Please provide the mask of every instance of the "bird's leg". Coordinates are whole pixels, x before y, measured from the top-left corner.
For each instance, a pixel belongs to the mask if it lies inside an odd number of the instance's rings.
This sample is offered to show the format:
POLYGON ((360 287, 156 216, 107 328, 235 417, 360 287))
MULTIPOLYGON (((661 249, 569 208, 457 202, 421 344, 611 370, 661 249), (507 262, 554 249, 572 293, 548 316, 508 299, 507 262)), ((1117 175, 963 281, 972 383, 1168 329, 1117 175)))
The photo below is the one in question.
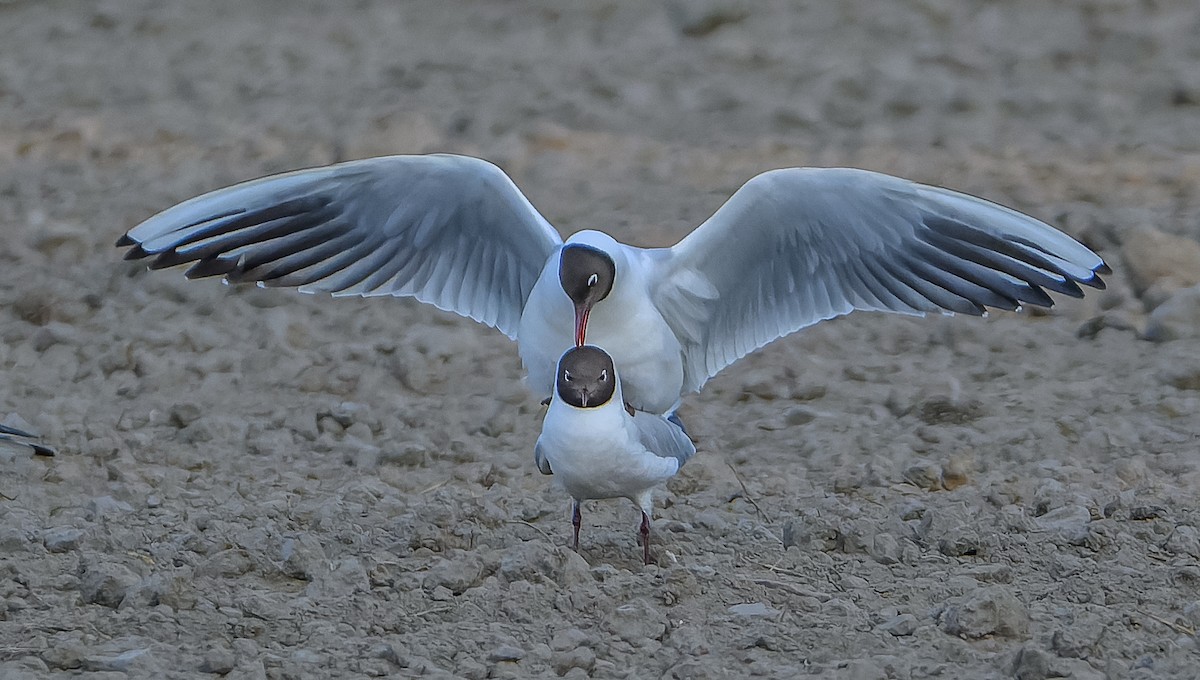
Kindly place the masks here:
POLYGON ((644 556, 644 563, 647 565, 651 564, 651 559, 649 543, 650 539, 650 516, 644 511, 642 511, 642 521, 640 527, 640 533, 644 556))
POLYGON ((629 402, 625 402, 624 406, 626 410, 631 417, 635 416, 635 410, 633 406, 629 402))
POLYGON ((573 536, 572 548, 578 553, 579 548, 579 538, 581 523, 581 505, 579 500, 573 500, 572 516, 573 536))

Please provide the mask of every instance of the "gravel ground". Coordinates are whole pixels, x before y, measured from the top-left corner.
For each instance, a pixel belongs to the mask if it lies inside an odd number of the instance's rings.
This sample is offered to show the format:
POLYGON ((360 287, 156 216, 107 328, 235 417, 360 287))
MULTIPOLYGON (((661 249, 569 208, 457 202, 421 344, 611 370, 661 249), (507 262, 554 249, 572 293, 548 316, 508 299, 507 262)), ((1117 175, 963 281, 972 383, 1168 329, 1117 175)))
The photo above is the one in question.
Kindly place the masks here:
POLYGON ((1193 0, 1146 3, 916 0, 894 3, 642 2, 84 2, 0 2, 0 418, 41 432, 55 457, 0 443, 0 677, 277 678, 377 677, 880 678, 1193 678, 1200 675, 1200 352, 1200 9, 1193 0), (121 261, 112 241, 146 216, 203 191, 272 172, 370 155, 437 151, 475 154, 501 164, 559 229, 602 228, 635 245, 673 244, 756 172, 789 165, 854 165, 983 195, 1053 222, 1102 253, 1114 268, 1107 290, 1042 313, 920 319, 861 314, 822 324, 739 361, 684 404, 701 451, 659 497, 657 565, 641 566, 636 510, 623 501, 588 504, 581 553, 569 551, 568 500, 532 463, 542 409, 522 385, 515 346, 494 331, 408 300, 335 300, 194 281, 121 261))

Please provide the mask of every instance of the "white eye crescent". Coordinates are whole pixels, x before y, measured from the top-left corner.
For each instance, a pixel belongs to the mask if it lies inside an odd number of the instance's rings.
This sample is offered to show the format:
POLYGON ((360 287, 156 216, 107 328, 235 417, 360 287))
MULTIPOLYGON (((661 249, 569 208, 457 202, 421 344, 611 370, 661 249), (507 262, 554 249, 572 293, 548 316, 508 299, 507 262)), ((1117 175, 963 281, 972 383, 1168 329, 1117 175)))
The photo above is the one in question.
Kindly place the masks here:
POLYGON ((594 273, 589 276, 587 282, 587 286, 591 287, 596 285, 598 281, 598 275, 594 273))
POLYGON ((604 383, 607 379, 607 371, 603 369, 599 377, 599 381, 604 383))
POLYGON ((564 380, 567 382, 571 382, 573 379, 569 371, 564 371, 564 380))

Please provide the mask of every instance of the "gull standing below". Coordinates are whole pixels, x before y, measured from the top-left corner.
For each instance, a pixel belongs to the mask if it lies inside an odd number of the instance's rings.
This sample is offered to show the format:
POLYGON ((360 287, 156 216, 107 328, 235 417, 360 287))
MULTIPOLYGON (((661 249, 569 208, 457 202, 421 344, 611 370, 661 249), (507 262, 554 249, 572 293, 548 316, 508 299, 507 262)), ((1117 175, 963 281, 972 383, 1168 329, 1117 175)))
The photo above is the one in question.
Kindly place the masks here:
POLYGON ((628 498, 641 509, 640 533, 645 564, 651 564, 649 544, 653 489, 675 475, 679 469, 697 450, 682 428, 664 416, 642 413, 633 416, 626 410, 613 359, 601 348, 585 345, 569 349, 558 362, 555 389, 535 449, 535 460, 541 473, 555 475, 572 499, 573 548, 578 551, 582 500, 628 498))
POLYGON ((496 165, 474 158, 449 154, 371 158, 262 178, 201 195, 149 218, 117 241, 130 259, 150 257, 153 270, 188 263, 187 277, 223 276, 225 280, 343 295, 412 297, 492 326, 517 341, 531 390, 540 397, 553 393, 557 361, 566 349, 587 343, 603 347, 621 368, 623 397, 632 408, 656 414, 672 413, 682 398, 737 359, 774 340, 822 320, 862 309, 920 315, 931 312, 983 315, 986 307, 1014 310, 1025 304, 1052 306, 1048 291, 1081 298, 1081 284, 1102 290, 1108 267, 1093 251, 1039 220, 973 196, 864 170, 791 168, 769 171, 751 179, 705 222, 673 247, 646 249, 626 245, 599 231, 579 231, 565 242, 496 165))

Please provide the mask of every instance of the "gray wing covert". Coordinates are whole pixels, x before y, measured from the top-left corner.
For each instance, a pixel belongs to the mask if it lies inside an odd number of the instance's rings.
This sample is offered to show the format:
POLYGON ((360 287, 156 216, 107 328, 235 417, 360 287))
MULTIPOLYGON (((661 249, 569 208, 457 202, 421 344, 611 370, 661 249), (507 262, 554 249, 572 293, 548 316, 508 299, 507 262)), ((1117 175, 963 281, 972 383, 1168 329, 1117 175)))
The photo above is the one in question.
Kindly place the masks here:
POLYGON ((695 445, 681 427, 662 416, 642 412, 638 412, 633 418, 640 442, 646 449, 661 457, 678 459, 680 467, 696 453, 695 445))

